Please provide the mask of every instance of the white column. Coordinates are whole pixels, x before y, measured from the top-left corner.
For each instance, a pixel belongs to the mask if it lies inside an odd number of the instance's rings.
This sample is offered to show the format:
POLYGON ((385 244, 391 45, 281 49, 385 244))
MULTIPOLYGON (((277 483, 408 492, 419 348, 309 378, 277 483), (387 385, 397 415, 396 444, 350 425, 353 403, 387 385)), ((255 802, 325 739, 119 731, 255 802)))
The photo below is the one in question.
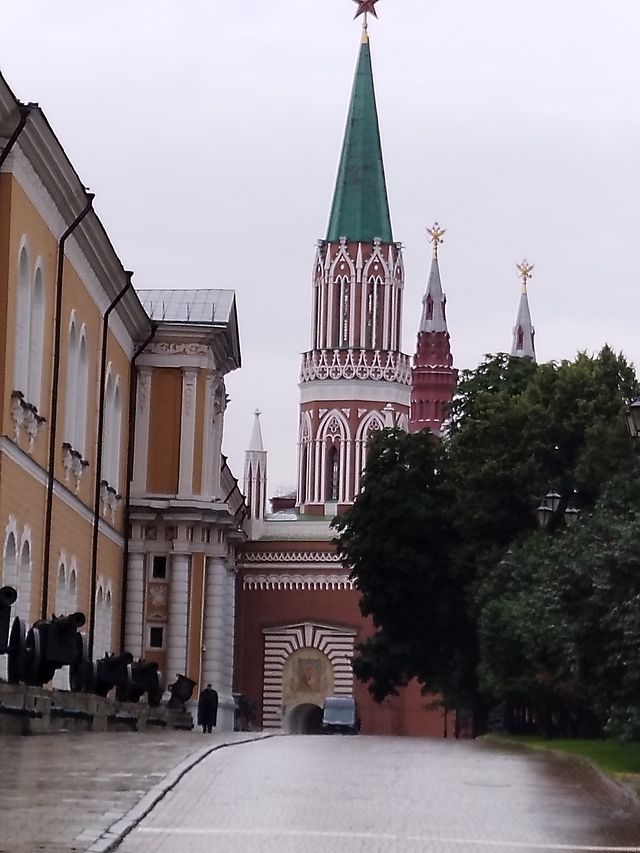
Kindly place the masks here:
POLYGON ((228 562, 226 570, 225 585, 225 642, 226 646, 225 665, 225 680, 228 687, 228 692, 232 694, 233 686, 234 652, 235 626, 235 583, 236 577, 234 565, 228 562))
POLYGON ((196 370, 189 368, 183 368, 181 423, 180 448, 180 461, 178 495, 183 496, 191 496, 193 492, 193 473, 195 434, 197 374, 196 370))
POLYGON ((125 651, 129 651, 136 658, 143 658, 146 645, 144 635, 144 569, 145 557, 144 553, 129 552, 128 559, 127 584, 125 592, 126 609, 125 614, 125 651))
POLYGON ((186 674, 188 634, 190 556, 185 554, 174 554, 171 561, 169 587, 169 616, 167 646, 167 662, 165 678, 165 690, 176 678, 177 674, 186 674))
POLYGON ((206 564, 204 634, 204 647, 202 673, 202 684, 210 683, 218 693, 219 702, 217 728, 221 731, 233 730, 233 701, 231 696, 228 661, 228 642, 227 638, 228 624, 226 613, 228 602, 226 590, 227 580, 227 570, 224 558, 216 557, 206 557, 206 564))
POLYGON ((132 493, 137 494, 144 494, 146 490, 149 439, 150 405, 152 368, 141 366, 138 370, 137 383, 137 395, 135 403, 135 414, 136 420, 135 427, 134 454, 132 484, 132 493))

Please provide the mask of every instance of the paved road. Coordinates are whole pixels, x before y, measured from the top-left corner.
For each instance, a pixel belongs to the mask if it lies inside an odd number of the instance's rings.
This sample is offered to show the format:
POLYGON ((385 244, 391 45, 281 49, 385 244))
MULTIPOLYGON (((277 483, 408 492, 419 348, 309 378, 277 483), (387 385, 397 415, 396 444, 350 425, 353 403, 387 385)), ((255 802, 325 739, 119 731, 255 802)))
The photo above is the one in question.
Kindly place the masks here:
POLYGON ((640 851, 640 809, 612 783, 605 781, 587 766, 514 750, 509 752, 484 743, 398 739, 324 737, 280 737, 218 751, 194 768, 122 842, 118 853, 209 853, 214 850, 229 853, 388 853, 530 853, 537 851, 640 851))
POLYGON ((149 790, 161 786, 178 765, 199 754, 202 749, 217 746, 248 737, 242 733, 204 736, 199 732, 182 732, 168 731, 152 733, 88 734, 64 734, 28 737, 0 736, 0 853, 78 853, 84 851, 112 825, 132 809, 149 790))

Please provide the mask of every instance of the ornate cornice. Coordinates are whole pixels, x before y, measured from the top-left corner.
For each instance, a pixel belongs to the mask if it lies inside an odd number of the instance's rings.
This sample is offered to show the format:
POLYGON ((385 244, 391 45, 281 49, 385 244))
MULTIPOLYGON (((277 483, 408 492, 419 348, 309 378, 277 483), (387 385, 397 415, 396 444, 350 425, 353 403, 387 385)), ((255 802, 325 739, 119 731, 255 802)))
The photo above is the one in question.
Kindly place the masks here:
POLYGON ((243 589, 250 590, 278 590, 282 591, 299 590, 352 590, 356 589, 355 581, 351 580, 347 575, 307 575, 271 574, 261 574, 259 575, 246 575, 243 579, 243 589))
POLYGON ((326 350, 313 350, 303 354, 300 375, 300 384, 317 380, 368 380, 392 382, 410 386, 411 382, 411 367, 409 357, 403 353, 387 351, 324 349, 326 350))
POLYGON ((300 551, 294 552, 254 552, 252 551, 241 554, 239 561, 244 563, 340 563, 340 558, 336 553, 330 552, 304 552, 300 551))

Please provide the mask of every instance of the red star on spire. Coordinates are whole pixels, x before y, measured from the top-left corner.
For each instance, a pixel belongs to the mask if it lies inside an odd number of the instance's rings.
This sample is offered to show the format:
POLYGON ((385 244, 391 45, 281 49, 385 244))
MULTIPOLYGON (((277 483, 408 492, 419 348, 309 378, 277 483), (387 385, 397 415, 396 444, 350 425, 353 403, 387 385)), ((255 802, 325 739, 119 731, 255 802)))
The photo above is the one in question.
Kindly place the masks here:
POLYGON ((358 5, 359 7, 355 14, 354 19, 358 17, 363 14, 371 14, 377 18, 377 13, 374 7, 378 0, 354 0, 358 5))

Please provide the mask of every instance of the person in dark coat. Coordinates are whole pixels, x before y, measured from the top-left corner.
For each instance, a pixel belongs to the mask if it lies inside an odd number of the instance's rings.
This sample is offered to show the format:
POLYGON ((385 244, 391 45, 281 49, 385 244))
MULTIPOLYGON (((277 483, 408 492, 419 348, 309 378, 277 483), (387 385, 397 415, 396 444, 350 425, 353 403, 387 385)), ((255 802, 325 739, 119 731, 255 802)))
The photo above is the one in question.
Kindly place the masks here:
POLYGON ((213 689, 211 684, 207 684, 206 688, 200 693, 198 705, 198 724, 202 727, 203 733, 211 733, 213 728, 217 722, 218 698, 218 693, 213 689))

